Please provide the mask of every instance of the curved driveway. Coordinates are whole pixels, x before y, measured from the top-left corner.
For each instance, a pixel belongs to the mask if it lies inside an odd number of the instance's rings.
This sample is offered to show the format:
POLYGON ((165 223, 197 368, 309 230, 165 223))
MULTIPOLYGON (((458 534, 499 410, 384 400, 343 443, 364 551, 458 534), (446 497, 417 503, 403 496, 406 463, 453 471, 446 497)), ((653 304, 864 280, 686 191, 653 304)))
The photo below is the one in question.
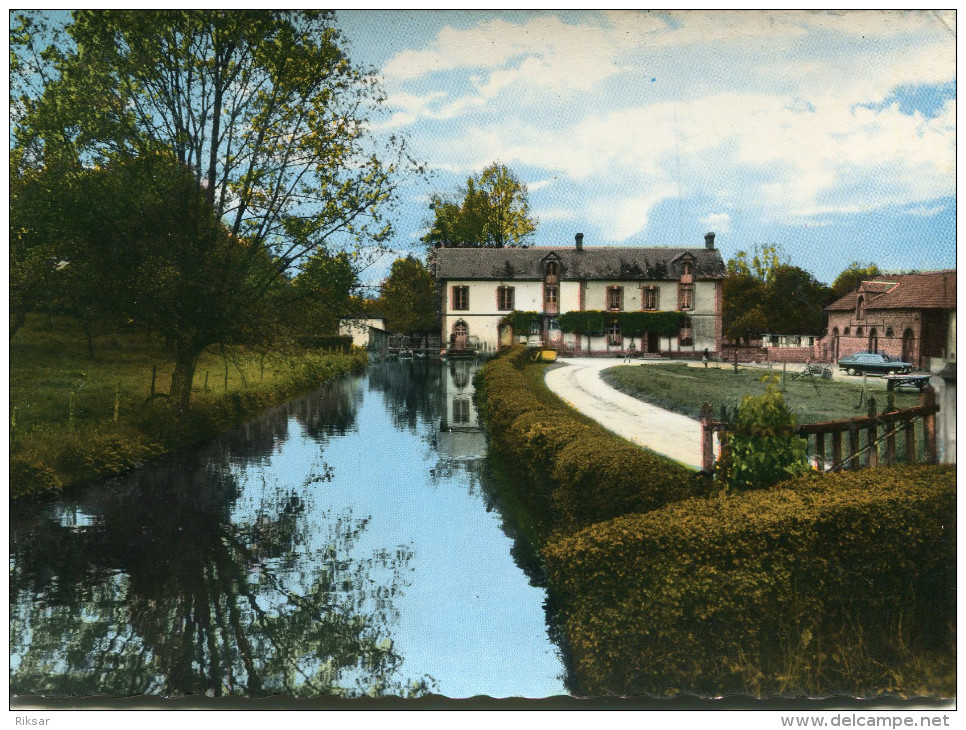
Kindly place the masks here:
POLYGON ((600 376, 602 370, 622 364, 617 358, 559 358, 562 366, 548 370, 545 375, 546 384, 557 395, 579 411, 626 439, 696 469, 701 469, 701 427, 697 420, 652 405, 620 392, 605 383, 600 376))

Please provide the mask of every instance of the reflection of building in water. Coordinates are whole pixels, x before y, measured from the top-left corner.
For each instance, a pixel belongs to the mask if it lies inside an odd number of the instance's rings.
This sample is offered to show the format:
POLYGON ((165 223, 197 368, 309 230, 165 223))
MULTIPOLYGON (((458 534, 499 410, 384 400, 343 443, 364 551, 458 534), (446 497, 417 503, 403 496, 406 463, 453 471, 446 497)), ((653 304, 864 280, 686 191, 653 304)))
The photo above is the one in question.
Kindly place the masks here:
POLYGON ((480 366, 474 361, 468 360, 453 360, 445 363, 442 381, 444 405, 437 442, 437 449, 442 459, 470 459, 482 457, 485 453, 486 443, 483 431, 478 421, 478 416, 473 400, 472 376, 480 366))

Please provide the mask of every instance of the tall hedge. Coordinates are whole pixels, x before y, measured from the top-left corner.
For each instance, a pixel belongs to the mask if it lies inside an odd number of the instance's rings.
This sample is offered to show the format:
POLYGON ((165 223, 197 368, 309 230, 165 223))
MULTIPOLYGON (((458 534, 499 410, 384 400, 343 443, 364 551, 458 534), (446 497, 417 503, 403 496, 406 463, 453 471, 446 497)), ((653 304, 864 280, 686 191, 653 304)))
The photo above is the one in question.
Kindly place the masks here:
POLYGON ((681 693, 704 696, 736 693, 757 695, 816 696, 843 693, 866 697, 882 694, 949 696, 955 691, 955 470, 944 465, 884 468, 824 475, 805 475, 774 489, 677 502, 644 514, 630 514, 548 542, 543 550, 552 584, 563 608, 564 626, 584 690, 592 694, 665 695, 681 693))
POLYGON ((537 508, 550 510, 557 524, 571 529, 629 512, 646 511, 691 495, 703 486, 689 468, 629 443, 597 424, 580 417, 545 388, 541 381, 536 388, 532 373, 542 380, 542 367, 530 364, 525 348, 518 346, 486 365, 475 380, 477 403, 491 441, 517 472, 520 488, 537 508))

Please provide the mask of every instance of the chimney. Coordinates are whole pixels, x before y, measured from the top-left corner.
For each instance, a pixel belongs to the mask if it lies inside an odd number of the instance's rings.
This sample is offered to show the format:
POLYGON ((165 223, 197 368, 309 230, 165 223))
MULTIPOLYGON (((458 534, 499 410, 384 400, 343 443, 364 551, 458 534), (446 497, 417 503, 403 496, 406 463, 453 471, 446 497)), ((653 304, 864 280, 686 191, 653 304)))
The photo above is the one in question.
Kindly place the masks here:
POLYGON ((705 234, 705 243, 706 249, 711 250, 715 248, 714 244, 715 234, 714 232, 709 232, 705 234))
POLYGON ((575 240, 576 250, 579 251, 583 251, 583 239, 584 233, 577 233, 575 236, 575 240))

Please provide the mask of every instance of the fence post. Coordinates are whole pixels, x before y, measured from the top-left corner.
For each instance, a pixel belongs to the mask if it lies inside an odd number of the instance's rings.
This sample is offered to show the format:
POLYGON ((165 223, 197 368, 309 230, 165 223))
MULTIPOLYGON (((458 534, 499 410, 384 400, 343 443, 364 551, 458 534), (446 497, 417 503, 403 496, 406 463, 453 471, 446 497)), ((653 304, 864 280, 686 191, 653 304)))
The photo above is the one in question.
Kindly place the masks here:
POLYGON ((922 389, 920 399, 921 405, 925 407, 926 411, 923 422, 924 423, 925 457, 927 463, 934 464, 938 462, 936 434, 936 422, 935 413, 937 409, 935 391, 931 386, 927 386, 922 389))
POLYGON ((815 455, 818 468, 820 472, 826 472, 825 455, 825 432, 818 432, 814 434, 815 440, 815 455))
POLYGON ((860 468, 860 458, 859 451, 860 447, 859 430, 852 422, 849 428, 849 445, 850 453, 848 465, 848 470, 856 470, 860 468))
POLYGON ((903 421, 906 432, 905 444, 906 442, 906 463, 911 464, 917 464, 917 459, 915 425, 915 419, 903 421))
POLYGON ((832 459, 835 470, 842 470, 842 431, 838 430, 832 431, 832 459))
POLYGON ((712 418, 713 410, 711 404, 705 403, 701 406, 700 418, 702 429, 702 471, 709 473, 713 470, 714 463, 713 442, 714 433, 712 427, 712 418))
MULTIPOLYGON (((868 466, 873 467, 878 466, 878 445, 877 441, 878 423, 875 421, 867 428, 867 440, 868 466)), ((868 413, 871 418, 875 418, 877 414, 875 397, 870 396, 868 403, 868 413)))

